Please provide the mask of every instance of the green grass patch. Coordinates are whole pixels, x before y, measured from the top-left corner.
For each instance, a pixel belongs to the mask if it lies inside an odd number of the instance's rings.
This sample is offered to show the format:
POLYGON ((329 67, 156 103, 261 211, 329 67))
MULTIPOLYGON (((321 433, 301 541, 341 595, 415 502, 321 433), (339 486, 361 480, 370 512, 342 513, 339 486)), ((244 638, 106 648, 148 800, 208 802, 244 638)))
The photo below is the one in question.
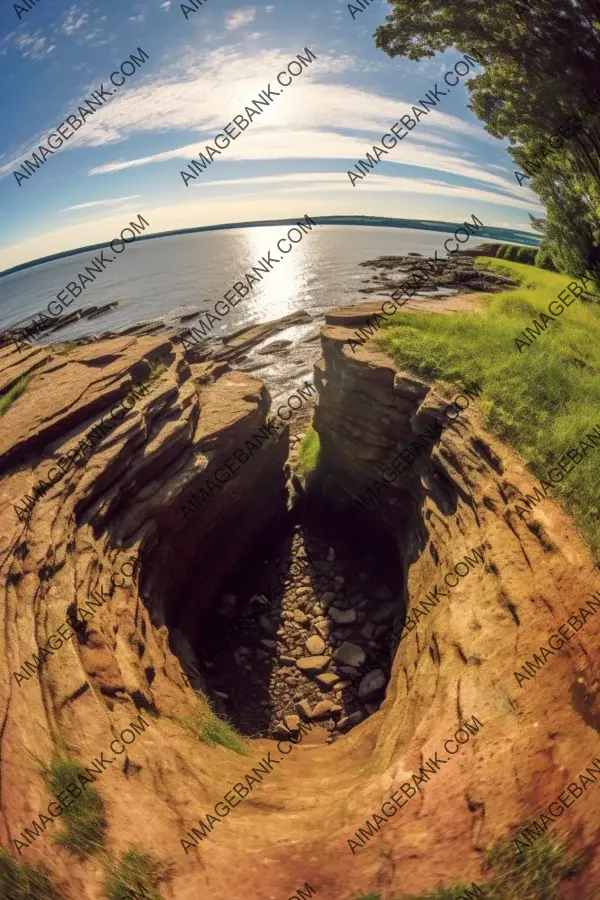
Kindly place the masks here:
POLYGON ((23 394, 32 378, 32 374, 22 378, 8 391, 0 397, 0 416, 3 416, 17 399, 23 394))
MULTIPOLYGON (((476 893, 471 883, 460 883, 415 895, 396 895, 393 900, 458 900, 464 896, 484 900, 558 900, 558 891, 561 882, 574 876, 582 867, 582 857, 571 855, 566 846, 552 831, 548 831, 517 857, 513 841, 496 843, 485 855, 483 869, 492 876, 487 881, 475 880, 480 892, 476 893)), ((381 900, 379 892, 359 895, 355 900, 381 900)))
POLYGON ((59 900, 59 895, 47 877, 39 868, 20 863, 15 860, 0 847, 0 897, 4 900, 59 900))
POLYGON ((164 373, 168 371, 168 366, 163 363, 155 363, 150 365, 150 374, 148 379, 148 383, 152 383, 158 380, 164 373))
POLYGON ((122 855, 118 863, 107 868, 109 877, 105 887, 106 897, 110 900, 126 900, 126 898, 145 898, 145 900, 160 900, 160 893, 157 886, 159 880, 158 867, 150 855, 131 848, 122 855))
POLYGON ((304 477, 315 471, 320 461, 320 443, 319 436, 311 424, 301 443, 298 456, 298 467, 300 475, 304 477))
MULTIPOLYGON (((513 262, 486 258, 477 262, 520 280, 519 287, 484 297, 485 309, 480 313, 441 315, 399 312, 387 321, 373 341, 384 348, 399 366, 431 380, 463 384, 474 380, 483 386, 480 402, 486 427, 519 451, 535 477, 544 477, 550 467, 600 421, 600 306, 575 300, 530 346, 519 353, 514 341, 541 311, 548 312, 548 306, 572 279, 564 275, 513 262)), ((597 558, 600 554, 599 504, 595 490, 600 474, 600 455, 593 451, 552 490, 587 537, 597 558)))
MULTIPOLYGON (((74 799, 70 806, 63 811, 61 819, 66 829, 55 834, 55 841, 81 857, 88 857, 103 848, 107 824, 104 809, 104 803, 98 791, 86 784, 80 795, 74 799)), ((50 792, 56 796, 67 790, 67 785, 72 784, 79 786, 78 775, 87 775, 86 769, 80 763, 62 758, 55 758, 50 765, 43 768, 42 773, 50 792)))
POLYGON ((204 697, 196 692, 197 700, 195 710, 190 716, 182 717, 172 717, 174 721, 181 725, 199 740, 210 745, 220 744, 230 750, 241 755, 248 755, 248 749, 247 742, 227 720, 221 718, 213 711, 204 697))

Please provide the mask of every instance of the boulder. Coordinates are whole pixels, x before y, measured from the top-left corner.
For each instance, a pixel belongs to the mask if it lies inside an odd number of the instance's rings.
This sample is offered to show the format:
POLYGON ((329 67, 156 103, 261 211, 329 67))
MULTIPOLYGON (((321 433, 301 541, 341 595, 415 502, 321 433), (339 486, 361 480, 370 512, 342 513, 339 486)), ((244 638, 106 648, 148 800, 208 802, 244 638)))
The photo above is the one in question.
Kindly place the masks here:
POLYGON ((358 690, 358 695, 361 701, 381 693, 385 687, 386 683, 386 677, 382 669, 375 669, 364 676, 360 683, 358 690))
POLYGON ((335 624, 340 625, 346 625, 355 624, 357 616, 355 609, 342 610, 337 607, 332 606, 329 610, 329 615, 335 624))
POLYGON ((334 658, 343 665, 350 666, 359 666, 365 661, 366 655, 363 649, 359 646, 350 642, 345 641, 334 651, 334 658))

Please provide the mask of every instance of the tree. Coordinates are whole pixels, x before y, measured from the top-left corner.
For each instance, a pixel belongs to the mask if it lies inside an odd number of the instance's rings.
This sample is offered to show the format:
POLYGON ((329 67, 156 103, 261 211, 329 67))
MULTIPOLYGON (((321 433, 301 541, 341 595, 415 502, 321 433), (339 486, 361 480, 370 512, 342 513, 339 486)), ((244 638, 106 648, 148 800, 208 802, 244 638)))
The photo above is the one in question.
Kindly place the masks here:
POLYGON ((479 60, 484 70, 467 82, 473 112, 483 121, 485 129, 493 136, 509 140, 509 151, 522 172, 531 177, 530 185, 548 209, 548 218, 535 229, 542 232, 553 253, 572 275, 600 259, 598 224, 600 209, 600 99, 590 88, 597 83, 600 58, 600 0, 473 0, 390 0, 393 11, 375 33, 376 45, 392 57, 402 55, 414 61, 431 57, 452 47, 479 60))

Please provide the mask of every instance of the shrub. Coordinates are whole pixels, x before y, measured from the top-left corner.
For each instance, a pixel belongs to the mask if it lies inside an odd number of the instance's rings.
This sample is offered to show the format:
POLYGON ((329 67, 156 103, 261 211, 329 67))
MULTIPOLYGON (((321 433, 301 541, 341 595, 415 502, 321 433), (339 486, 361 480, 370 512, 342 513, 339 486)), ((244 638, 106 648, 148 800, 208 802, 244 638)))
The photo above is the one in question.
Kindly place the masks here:
POLYGON ((17 399, 23 394, 31 380, 32 376, 29 375, 22 378, 8 391, 4 395, 0 396, 0 416, 3 416, 17 399))
POLYGON ((518 256, 520 248, 516 245, 511 244, 507 249, 505 256, 505 259, 512 261, 517 261, 518 256))
POLYGON ((507 250, 509 249, 509 245, 500 245, 500 246, 496 254, 496 258, 505 258, 507 250))
POLYGON ((535 265, 540 268, 555 272, 558 271, 553 261, 552 256, 548 247, 542 244, 538 250, 536 257, 535 265))
POLYGON ((529 247, 519 247, 517 255, 517 261, 524 264, 534 265, 536 260, 537 252, 537 248, 529 247))
POLYGON ((39 868, 20 863, 15 860, 0 847, 0 897, 4 900, 58 900, 59 896, 46 876, 39 868))
MULTIPOLYGON (((92 787, 86 784, 81 793, 62 814, 66 829, 56 834, 55 838, 56 842, 82 857, 86 857, 99 851, 104 843, 107 824, 104 809, 104 803, 99 793, 92 787)), ((78 777, 80 774, 87 775, 86 769, 80 763, 62 758, 55 758, 50 765, 42 769, 42 774, 51 793, 56 796, 67 790, 69 783, 79 785, 78 777)))
POLYGON ((150 855, 138 851, 133 848, 124 853, 116 865, 107 865, 107 871, 109 878, 105 887, 106 897, 110 900, 126 900, 130 897, 146 898, 144 900, 160 900, 160 894, 156 886, 159 879, 157 866, 150 855))

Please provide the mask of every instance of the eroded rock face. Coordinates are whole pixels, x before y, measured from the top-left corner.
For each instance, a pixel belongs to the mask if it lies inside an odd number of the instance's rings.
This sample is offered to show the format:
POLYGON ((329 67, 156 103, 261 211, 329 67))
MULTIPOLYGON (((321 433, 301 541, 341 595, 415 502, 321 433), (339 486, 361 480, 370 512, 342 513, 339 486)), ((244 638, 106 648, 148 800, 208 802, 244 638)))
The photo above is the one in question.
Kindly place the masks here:
MULTIPOLYGON (((385 900, 398 893, 419 893, 457 880, 485 882, 479 868, 482 849, 514 835, 518 822, 534 820, 597 753, 598 618, 594 618, 520 688, 513 673, 599 587, 590 553, 559 508, 548 499, 522 520, 514 511, 515 500, 533 481, 515 456, 484 432, 474 411, 467 410, 371 512, 395 536, 403 567, 403 596, 410 611, 437 587, 446 592, 401 638, 383 706, 363 722, 361 712, 337 723, 340 731, 356 726, 330 747, 318 725, 284 758, 273 740, 254 740, 248 758, 198 741, 180 723, 195 710, 195 699, 169 646, 168 621, 193 646, 205 613, 248 538, 282 510, 285 435, 266 445, 187 520, 181 510, 195 491, 265 420, 269 397, 258 380, 229 370, 225 364, 191 365, 160 336, 101 341, 59 357, 49 349, 0 349, 0 392, 29 372, 35 377, 0 422, 0 536, 3 640, 1 690, 2 842, 18 860, 41 865, 65 898, 102 898, 104 877, 97 863, 82 861, 52 840, 52 825, 19 855, 13 842, 49 804, 38 760, 48 764, 59 739, 86 766, 141 713, 150 725, 108 768, 97 785, 109 815, 108 849, 148 851, 172 872, 160 888, 165 900, 252 896, 260 900, 289 896, 292 886, 308 881, 325 898, 350 898, 377 890, 385 900), (83 466, 76 466, 36 503, 27 521, 19 521, 12 507, 82 435, 158 361, 168 367, 83 466), (357 830, 474 715, 484 725, 364 847, 349 848, 357 830), (216 825, 201 847, 184 852, 180 841, 269 751, 277 762, 267 780, 216 825), (67 641, 20 685, 13 675, 83 601, 109 584, 102 607, 86 623, 84 639, 67 641), (448 589, 443 580, 473 548, 482 548, 484 562, 448 589), (145 551, 140 580, 110 582, 124 558, 145 551), (201 573, 202 594, 191 593, 201 573)), ((339 310, 336 324, 323 328, 323 361, 316 367, 323 466, 319 486, 325 496, 348 504, 373 478, 373 468, 435 416, 447 400, 397 369, 386 356, 365 346, 352 353, 346 342, 350 335, 339 310)), ((564 895, 591 900, 599 877, 594 838, 600 814, 592 797, 583 797, 563 815, 576 846, 588 849, 587 865, 564 895)), ((387 615, 388 598, 379 597, 386 629, 402 625, 387 615)), ((305 722, 315 711, 300 701, 296 712, 305 722)), ((356 523, 368 541, 368 518, 356 523)))

